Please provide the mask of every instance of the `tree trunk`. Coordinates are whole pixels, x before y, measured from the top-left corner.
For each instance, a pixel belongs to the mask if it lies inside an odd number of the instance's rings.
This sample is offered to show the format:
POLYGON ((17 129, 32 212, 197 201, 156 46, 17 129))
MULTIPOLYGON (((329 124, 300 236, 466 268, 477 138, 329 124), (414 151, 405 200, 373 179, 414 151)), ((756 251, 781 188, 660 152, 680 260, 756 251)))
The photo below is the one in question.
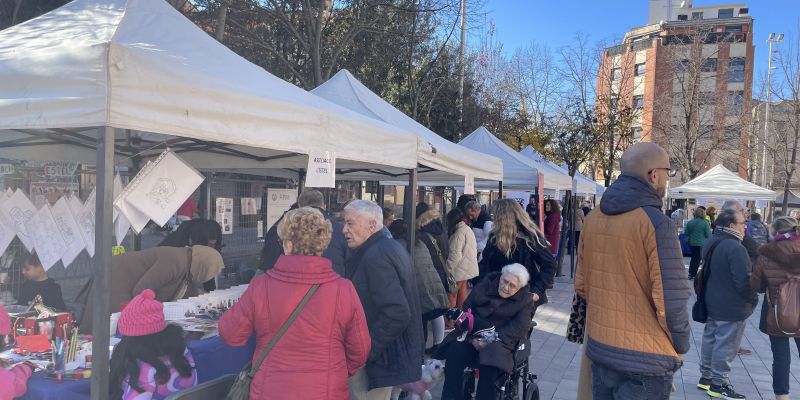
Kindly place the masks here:
POLYGON ((222 43, 224 38, 226 21, 227 17, 228 9, 228 0, 220 0, 220 7, 218 15, 216 31, 215 32, 215 37, 218 42, 222 43))

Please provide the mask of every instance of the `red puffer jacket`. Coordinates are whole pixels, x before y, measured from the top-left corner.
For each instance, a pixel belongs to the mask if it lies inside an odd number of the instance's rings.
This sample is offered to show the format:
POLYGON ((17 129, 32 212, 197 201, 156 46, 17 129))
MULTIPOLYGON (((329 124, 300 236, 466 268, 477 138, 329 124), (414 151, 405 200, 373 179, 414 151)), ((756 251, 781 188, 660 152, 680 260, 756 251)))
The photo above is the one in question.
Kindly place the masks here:
POLYGON ((313 284, 322 284, 302 311, 274 347, 257 372, 252 383, 250 394, 252 399, 348 399, 348 378, 366 363, 371 342, 362 305, 352 283, 333 272, 330 260, 320 257, 283 255, 268 273, 254 278, 238 303, 224 314, 219 321, 219 334, 228 345, 244 345, 254 331, 257 336, 257 344, 253 359, 254 364, 270 340, 277 332, 313 284))

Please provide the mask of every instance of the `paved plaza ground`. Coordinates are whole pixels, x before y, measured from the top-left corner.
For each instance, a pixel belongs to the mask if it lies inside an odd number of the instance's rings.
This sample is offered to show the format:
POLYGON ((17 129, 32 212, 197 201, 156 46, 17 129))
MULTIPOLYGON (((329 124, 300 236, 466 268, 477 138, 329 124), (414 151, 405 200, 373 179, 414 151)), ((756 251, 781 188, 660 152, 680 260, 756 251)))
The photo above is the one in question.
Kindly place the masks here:
MULTIPOLYGON (((566 340, 565 335, 573 293, 573 281, 567 277, 558 278, 554 288, 548 292, 550 303, 538 309, 535 320, 539 323, 532 336, 532 347, 531 364, 532 372, 538 375, 538 383, 543 400, 576 400, 578 374, 581 356, 579 346, 566 340)), ((772 356, 768 337, 758 330, 758 320, 761 304, 759 300, 759 305, 754 314, 748 321, 741 346, 753 351, 752 355, 736 357, 732 367, 731 380, 735 388, 749 399, 774 399, 772 388, 772 356)), ((685 358, 683 368, 676 373, 674 380, 677 390, 672 396, 673 400, 680 399, 693 400, 710 398, 706 394, 695 387, 700 375, 698 367, 703 325, 692 321, 692 346, 685 358)), ((796 348, 792 344, 791 390, 792 398, 800 398, 800 362, 796 348)), ((432 391, 435 399, 440 399, 441 384, 432 391)), ((691 299, 689 306, 695 301, 691 299)))

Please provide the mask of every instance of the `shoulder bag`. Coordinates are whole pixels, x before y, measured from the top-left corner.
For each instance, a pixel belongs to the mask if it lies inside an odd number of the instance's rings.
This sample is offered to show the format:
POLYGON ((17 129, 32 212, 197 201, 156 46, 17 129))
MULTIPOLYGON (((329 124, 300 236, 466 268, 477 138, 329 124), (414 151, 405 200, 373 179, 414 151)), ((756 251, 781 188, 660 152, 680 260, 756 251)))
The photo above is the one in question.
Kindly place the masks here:
POLYGON ((273 337, 262 352, 256 364, 248 363, 238 375, 225 400, 249 400, 250 396, 250 387, 254 376, 267 356, 278 341, 287 330, 319 287, 319 285, 314 283, 292 313, 273 337))
POLYGON ((447 289, 448 293, 456 293, 458 289, 457 283, 454 277, 450 271, 447 271, 447 264, 445 256, 441 252, 437 239, 429 233, 423 232, 429 239, 434 247, 437 256, 442 265, 445 270, 447 281, 447 289))
POLYGON ((703 261, 703 266, 697 274, 694 285, 697 299, 692 308, 692 319, 697 322, 703 323, 707 323, 708 313, 705 301, 705 292, 711 273, 710 269, 710 264, 714 250, 721 242, 728 239, 720 239, 711 246, 703 261))

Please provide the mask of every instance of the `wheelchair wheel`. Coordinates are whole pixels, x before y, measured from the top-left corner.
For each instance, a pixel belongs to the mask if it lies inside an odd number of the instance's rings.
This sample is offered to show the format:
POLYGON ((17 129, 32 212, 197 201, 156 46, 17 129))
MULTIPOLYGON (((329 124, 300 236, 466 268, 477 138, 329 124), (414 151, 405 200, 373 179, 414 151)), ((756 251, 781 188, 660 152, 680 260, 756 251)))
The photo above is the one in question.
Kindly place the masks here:
POLYGON ((523 379, 523 400, 539 400, 540 396, 538 386, 535 381, 536 377, 535 375, 528 373, 523 379))

